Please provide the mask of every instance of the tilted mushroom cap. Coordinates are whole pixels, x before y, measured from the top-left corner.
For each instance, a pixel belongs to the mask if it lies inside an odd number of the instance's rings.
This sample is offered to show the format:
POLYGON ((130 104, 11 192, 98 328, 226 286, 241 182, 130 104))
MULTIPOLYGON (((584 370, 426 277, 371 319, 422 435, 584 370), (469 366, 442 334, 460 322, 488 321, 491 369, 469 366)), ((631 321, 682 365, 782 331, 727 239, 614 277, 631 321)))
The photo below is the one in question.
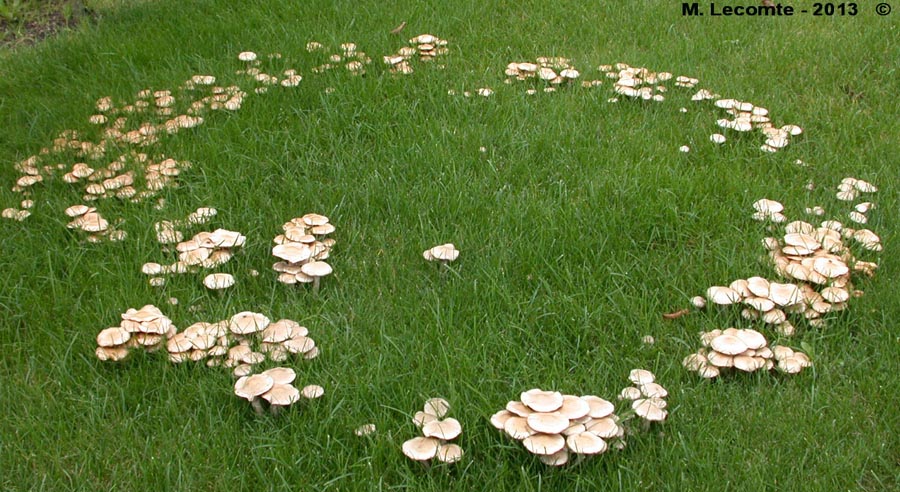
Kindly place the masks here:
POLYGON ((504 409, 493 414, 490 418, 491 423, 495 428, 499 430, 503 430, 505 424, 508 419, 516 415, 504 409))
POLYGON ((586 431, 605 439, 616 437, 621 432, 621 427, 619 427, 615 415, 603 418, 594 420, 586 425, 586 431))
POLYGON ((784 208, 783 204, 774 200, 763 198, 753 203, 753 207, 756 211, 764 213, 778 213, 783 212, 784 208))
POLYGON ((450 409, 450 404, 446 399, 440 398, 430 398, 425 403, 423 409, 425 413, 435 416, 437 418, 443 418, 450 409))
POLYGON ((205 287, 212 290, 218 290, 225 289, 232 286, 235 282, 234 278, 231 274, 223 273, 215 273, 206 276, 203 281, 205 287))
POLYGON ((563 398, 561 393, 554 391, 545 391, 535 388, 521 393, 520 397, 521 401, 531 409, 537 412, 552 412, 557 410, 563 405, 563 398))
POLYGON ((83 215, 91 211, 91 208, 85 205, 74 205, 65 209, 66 215, 70 217, 78 217, 83 215))
POLYGON ((438 418, 432 414, 421 411, 417 411, 414 415, 412 421, 416 426, 421 428, 426 424, 433 421, 438 420, 438 418))
POLYGON ((641 385, 651 383, 655 381, 655 377, 652 372, 642 369, 632 369, 629 374, 629 378, 633 383, 637 385, 641 385))
POLYGON ((120 327, 110 327, 99 332, 96 338, 97 344, 100 347, 114 347, 127 343, 131 337, 131 333, 120 327))
POLYGON ((743 330, 739 330, 735 336, 745 343, 748 349, 756 350, 765 347, 767 342, 763 334, 753 329, 745 329, 743 330))
POLYGON ((249 62, 253 61, 257 59, 257 56, 255 52, 250 51, 247 51, 239 53, 238 58, 238 59, 242 61, 249 62))
POLYGON ((580 397, 590 405, 589 417, 597 419, 607 417, 615 411, 615 404, 597 396, 591 395, 585 395, 580 397))
POLYGON ((309 213, 302 216, 301 218, 302 222, 308 226, 320 226, 329 223, 329 218, 323 215, 313 213, 309 213))
POLYGON ((828 287, 823 289, 821 293, 822 297, 826 299, 829 303, 842 303, 847 301, 850 297, 850 293, 846 288, 834 287, 828 287))
POLYGON ((304 387, 300 390, 301 394, 304 398, 311 399, 315 399, 319 398, 324 395, 324 387, 317 385, 308 385, 304 387))
MULTIPOLYGON (((629 387, 623 388, 618 396, 619 400, 633 400, 641 398, 643 396, 641 391, 638 387, 630 386, 629 387)), ((695 353, 691 355, 696 355, 695 353)))
POLYGON ((523 403, 519 401, 511 401, 507 403, 505 408, 509 411, 515 415, 522 417, 526 417, 535 411, 533 410, 523 403))
POLYGON ((261 374, 269 376, 273 380, 275 384, 289 384, 293 382, 296 377, 296 373, 292 368, 284 367, 275 367, 262 372, 261 374))
POLYGON ((766 279, 761 277, 755 276, 747 279, 747 287, 750 292, 755 296, 764 297, 768 297, 769 293, 769 281, 766 279))
POLYGON ((237 396, 250 400, 269 391, 275 384, 273 379, 267 375, 258 374, 251 376, 245 376, 238 379, 235 384, 234 389, 237 396))
POLYGON ((563 447, 563 449, 556 453, 549 455, 540 455, 539 458, 541 462, 549 466, 562 466, 569 462, 569 457, 567 449, 563 447))
POLYGON ((605 452, 608 447, 607 442, 591 432, 584 432, 584 433, 568 436, 566 442, 568 449, 572 452, 585 455, 598 454, 605 452))
POLYGON ((301 243, 289 242, 287 243, 277 245, 272 248, 272 254, 277 257, 285 260, 291 263, 296 263, 308 260, 312 255, 312 250, 308 245, 301 243))
POLYGON ((329 264, 323 261, 315 261, 304 264, 301 268, 301 272, 306 275, 312 277, 322 277, 331 274, 333 270, 329 264))
POLYGON ((454 463, 462 459, 463 451, 460 446, 450 443, 452 444, 441 444, 437 451, 436 457, 440 461, 446 463, 454 463))
POLYGON ((423 434, 427 437, 434 437, 443 440, 450 440, 454 439, 460 435, 462 431, 461 425, 458 420, 452 418, 448 418, 443 420, 436 420, 426 423, 422 428, 423 434))
POLYGON ((667 390, 662 386, 657 383, 653 382, 654 383, 648 383, 640 386, 640 391, 643 396, 650 397, 664 398, 664 397, 668 396, 667 390))
POLYGON ((526 419, 527 425, 539 433, 556 434, 562 433, 570 424, 569 419, 558 412, 551 412, 547 413, 537 412, 529 415, 526 419))
POLYGON ((514 439, 518 440, 522 440, 532 435, 536 432, 527 424, 527 420, 523 417, 513 416, 505 420, 503 429, 505 433, 514 439))
POLYGON ((821 258, 816 258, 813 264, 813 269, 817 272, 828 278, 835 278, 849 273, 849 269, 845 263, 838 258, 834 257, 819 257, 821 258))
POLYGON ((437 452, 439 444, 439 440, 431 437, 416 437, 404 442, 402 446, 403 454, 409 458, 418 461, 426 461, 434 458, 437 452))
POLYGON ((533 454, 540 455, 551 455, 558 452, 564 448, 566 444, 565 438, 558 434, 548 434, 538 433, 527 437, 523 440, 523 444, 527 450, 533 454))
POLYGON ((442 245, 436 246, 426 251, 423 255, 427 260, 431 261, 435 260, 442 261, 454 261, 459 257, 459 252, 452 243, 447 243, 442 245))
POLYGON ((654 398, 634 400, 632 407, 637 415, 649 421, 661 421, 665 419, 667 415, 667 413, 661 405, 664 401, 654 398))
POLYGON ((581 418, 589 414, 590 410, 590 405, 584 400, 579 397, 572 395, 563 395, 563 405, 556 411, 558 412, 569 420, 573 420, 581 418))
POLYGON ((96 347, 95 354, 100 361, 119 361, 124 359, 129 353, 128 349, 124 347, 96 347))
POLYGON ((264 314, 245 311, 235 315, 230 319, 229 326, 230 331, 235 334, 244 335, 250 334, 264 330, 270 324, 270 320, 264 314))
POLYGON ((728 287, 718 286, 714 286, 707 289, 707 298, 715 304, 724 305, 728 305, 741 302, 742 298, 740 294, 734 290, 728 287))
POLYGON ((287 383, 275 383, 269 391, 268 391, 260 396, 272 405, 277 406, 285 406, 293 404, 300 399, 300 393, 295 387, 287 383))

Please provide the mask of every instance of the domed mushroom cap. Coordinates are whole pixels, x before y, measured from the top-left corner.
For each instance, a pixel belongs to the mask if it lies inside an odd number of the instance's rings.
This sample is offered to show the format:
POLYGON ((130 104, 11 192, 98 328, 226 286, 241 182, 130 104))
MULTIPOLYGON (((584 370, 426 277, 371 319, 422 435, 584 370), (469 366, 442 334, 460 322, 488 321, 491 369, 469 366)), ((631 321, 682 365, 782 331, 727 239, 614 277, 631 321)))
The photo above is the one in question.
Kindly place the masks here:
POLYGON ((780 306, 786 306, 796 304, 802 301, 802 294, 797 286, 793 284, 783 284, 771 282, 769 288, 770 292, 768 298, 780 306))
POLYGON ((718 286, 714 286, 707 289, 707 298, 714 303, 720 305, 729 305, 741 302, 742 296, 736 291, 730 287, 718 286))
POLYGON ((524 392, 520 394, 521 402, 536 412, 552 412, 557 410, 563 405, 563 398, 561 393, 554 391, 544 391, 536 388, 524 392))
POLYGON ((212 290, 221 290, 233 286, 235 282, 234 278, 231 274, 223 273, 215 273, 206 276, 203 281, 205 287, 212 290))
POLYGON ((234 389, 237 396, 244 398, 248 400, 252 400, 256 397, 261 395, 272 389, 275 383, 271 377, 261 374, 250 376, 245 376, 238 379, 235 384, 234 389))
POLYGON ((582 432, 584 433, 568 436, 566 440, 566 444, 569 451, 579 454, 589 455, 594 454, 599 454, 604 452, 609 448, 605 440, 590 432, 582 432))
POLYGON ((240 335, 246 335, 261 331, 265 329, 270 324, 270 320, 264 314, 246 311, 235 315, 230 319, 229 328, 232 333, 240 335))
POLYGON ((745 343, 748 349, 756 350, 765 347, 767 342, 763 334, 753 329, 745 329, 743 330, 739 330, 735 336, 745 343))
POLYGON ((432 261, 454 261, 459 257, 459 252, 452 243, 447 243, 442 245, 436 246, 427 250, 423 253, 423 257, 427 260, 432 261))
POLYGON ((416 437, 404 442, 402 446, 403 454, 409 458, 418 461, 426 461, 434 458, 437 452, 439 444, 439 440, 431 437, 416 437))
POLYGON ((586 431, 594 434, 602 438, 607 439, 615 437, 619 434, 621 429, 618 425, 615 417, 613 416, 596 419, 586 425, 586 431))
POLYGON ((505 409, 503 409, 495 413, 490 417, 490 421, 492 426, 499 430, 503 430, 505 424, 508 419, 516 415, 505 409))
POLYGON ((437 451, 436 456, 439 461, 446 463, 454 463, 462 459, 464 452, 460 446, 450 443, 452 444, 441 444, 437 451))
POLYGON ((304 387, 300 392, 303 397, 309 399, 315 399, 319 398, 324 395, 325 390, 322 386, 316 385, 308 385, 304 387))
POLYGON ((316 261, 304 264, 301 268, 301 272, 306 275, 312 277, 323 277, 332 273, 333 269, 329 264, 323 261, 316 261))
POLYGON ((664 398, 668 395, 668 391, 664 387, 657 383, 656 382, 645 384, 640 386, 640 391, 643 396, 648 397, 664 398))
POLYGON ((420 428, 430 422, 438 420, 438 418, 431 414, 423 411, 418 411, 413 415, 412 421, 416 426, 420 428))
POLYGON ((536 433, 527 423, 527 419, 523 417, 513 416, 505 420, 503 429, 505 433, 514 439, 518 440, 522 440, 536 433))
POLYGON ((242 61, 249 62, 255 61, 257 59, 257 55, 255 52, 249 51, 245 51, 238 54, 238 59, 242 61))
POLYGON ((590 405, 584 400, 579 397, 572 395, 563 395, 563 404, 557 411, 563 416, 570 420, 574 420, 579 419, 589 414, 590 410, 590 405))
POLYGON ((329 218, 323 215, 313 213, 302 215, 301 220, 306 226, 314 227, 312 226, 321 226, 329 223, 329 218))
POLYGON ((268 391, 260 396, 272 405, 277 406, 287 406, 294 403, 300 399, 300 392, 292 385, 285 383, 275 383, 269 391, 268 391))
POLYGON ((629 374, 629 380, 633 383, 637 385, 641 385, 651 383, 655 381, 655 377, 653 373, 647 370, 641 369, 632 369, 629 374))
POLYGON ((763 198, 753 203, 753 208, 757 211, 763 213, 770 214, 779 213, 783 212, 784 208, 783 204, 774 200, 763 198))
POLYGON ((569 419, 558 412, 551 412, 547 413, 537 412, 529 415, 526 419, 527 425, 539 433, 556 434, 562 433, 570 424, 569 419))
POLYGON ((436 420, 426 423, 422 428, 423 434, 427 437, 434 437, 445 441, 454 439, 460 435, 462 431, 461 425, 459 421, 453 418, 449 418, 444 420, 436 420))
POLYGON ((261 374, 268 376, 273 380, 275 384, 280 384, 284 385, 292 383, 296 377, 296 373, 292 368, 284 367, 275 367, 262 372, 261 374))
POLYGON ((527 437, 522 441, 525 448, 534 455, 551 455, 558 452, 564 448, 566 444, 565 438, 558 434, 548 434, 538 433, 527 437))

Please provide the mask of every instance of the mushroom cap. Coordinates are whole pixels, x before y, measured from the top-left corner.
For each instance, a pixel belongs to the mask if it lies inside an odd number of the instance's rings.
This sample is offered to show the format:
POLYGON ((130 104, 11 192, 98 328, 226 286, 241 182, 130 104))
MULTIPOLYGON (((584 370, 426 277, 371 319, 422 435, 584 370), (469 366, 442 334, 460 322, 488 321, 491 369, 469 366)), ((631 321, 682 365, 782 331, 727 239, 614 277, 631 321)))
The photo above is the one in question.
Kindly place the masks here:
POLYGON ((131 337, 131 333, 120 327, 112 327, 103 330, 96 336, 97 345, 104 348, 113 347, 125 344, 131 337))
POLYGON ((752 349, 755 350, 760 349, 766 346, 767 342, 763 334, 753 329, 744 329, 739 331, 735 336, 745 343, 748 349, 752 349))
POLYGON ((255 52, 249 51, 246 51, 239 53, 238 58, 239 60, 249 62, 253 61, 257 59, 257 56, 255 52))
POLYGON ((769 291, 769 298, 774 302, 780 306, 792 305, 802 301, 802 294, 797 286, 793 284, 785 284, 770 282, 769 291))
POLYGON ((556 434, 562 433, 570 424, 569 419, 558 412, 551 412, 547 413, 537 412, 529 415, 526 419, 528 426, 539 433, 556 434))
POLYGON ((284 385, 292 383, 296 377, 296 373, 292 368, 284 367, 275 367, 262 372, 261 374, 269 376, 273 380, 276 385, 284 385))
POLYGON ((270 324, 270 320, 264 314, 246 311, 235 315, 230 319, 229 328, 232 333, 242 335, 247 335, 264 330, 270 324))
POLYGON ((450 443, 452 444, 441 444, 438 449, 436 455, 438 460, 445 463, 454 463, 462 459, 464 452, 460 446, 450 443))
POLYGON ((355 435, 361 437, 366 436, 372 434, 376 432, 376 428, 375 424, 369 423, 370 424, 365 424, 355 429, 354 432, 355 435))
POLYGON ((507 403, 505 409, 517 416, 526 417, 535 411, 533 410, 523 403, 519 401, 511 401, 507 403))
POLYGON ((649 421, 661 421, 665 419, 668 414, 660 404, 660 400, 653 398, 644 399, 636 400, 633 403, 632 407, 637 415, 649 421))
POLYGON ((567 448, 572 452, 585 455, 598 454, 605 452, 608 448, 607 442, 592 432, 582 432, 584 433, 568 436, 566 439, 567 448))
MULTIPOLYGON (((622 389, 618 397, 621 400, 633 400, 641 398, 643 395, 640 389, 634 386, 630 386, 622 389)), ((691 355, 696 355, 695 353, 691 355)))
POLYGON ((272 389, 275 383, 273 379, 267 375, 259 374, 255 375, 242 377, 237 380, 234 386, 235 394, 240 397, 244 398, 248 400, 252 400, 256 397, 261 395, 272 389))
POLYGON ((331 274, 333 270, 331 266, 327 263, 323 261, 315 261, 308 263, 304 264, 301 268, 301 272, 308 276, 313 277, 322 277, 331 274))
POLYGON ((620 428, 616 420, 613 416, 603 418, 594 420, 586 425, 586 431, 594 434, 602 438, 607 439, 615 437, 619 434, 620 428))
POLYGON ((654 383, 648 383, 640 386, 640 391, 642 395, 648 397, 652 397, 665 398, 668 394, 667 390, 664 387, 657 383, 653 382, 654 383))
POLYGON ((544 391, 536 388, 524 392, 520 394, 520 401, 536 412, 552 412, 557 410, 563 405, 563 397, 561 393, 554 391, 544 391))
POLYGON ((317 385, 307 385, 300 390, 301 395, 305 398, 310 399, 315 399, 319 398, 324 395, 324 387, 317 385))
POLYGON ((312 249, 307 245, 302 243, 288 242, 286 243, 277 245, 272 248, 272 254, 277 257, 285 260, 291 263, 296 263, 308 260, 312 255, 312 249))
POLYGON ((568 463, 569 458, 568 451, 565 447, 563 449, 556 453, 549 455, 540 455, 539 458, 541 462, 549 466, 562 466, 568 463))
POLYGON ((522 442, 526 449, 533 454, 538 455, 551 455, 558 452, 564 448, 566 444, 565 438, 559 434, 552 434, 536 433, 525 438, 522 442))
POLYGON ((741 302, 742 298, 740 294, 734 290, 728 287, 718 286, 714 286, 707 289, 707 298, 715 304, 724 305, 728 305, 741 302))
POLYGON ((503 429, 505 433, 514 439, 519 440, 523 440, 536 432, 529 426, 528 426, 526 418, 515 416, 506 419, 503 429))
POLYGON ((323 215, 313 213, 309 213, 304 215, 300 218, 302 222, 308 226, 321 226, 329 223, 329 218, 323 215))
POLYGON ((439 440, 431 437, 416 437, 406 441, 402 445, 402 450, 404 455, 411 459, 418 461, 426 461, 434 458, 437 452, 439 444, 439 440))
POLYGON ((269 391, 261 395, 262 398, 268 401, 271 405, 278 406, 287 406, 294 403, 300 399, 300 393, 295 387, 287 383, 275 383, 269 391))
POLYGON ((452 243, 447 243, 442 245, 436 246, 427 250, 423 254, 426 260, 432 261, 436 260, 441 261, 454 261, 459 257, 459 252, 452 243))
POLYGON ((462 431, 461 423, 457 420, 452 418, 448 418, 443 420, 436 420, 426 423, 422 428, 423 434, 427 437, 434 437, 445 441, 454 439, 460 435, 462 431))
POLYGON ((215 273, 206 276, 203 281, 205 287, 212 290, 218 290, 225 289, 232 286, 235 282, 234 278, 231 274, 223 273, 215 273))
POLYGON ((439 419, 444 417, 450 409, 450 403, 445 399, 439 397, 428 399, 425 403, 423 409, 425 413, 432 415, 439 419))
POLYGON ((129 352, 128 348, 120 346, 118 347, 96 347, 95 354, 100 361, 118 361, 122 360, 127 356, 129 352))
POLYGON ((558 412, 569 420, 573 420, 581 418, 589 414, 590 410, 590 405, 584 400, 579 397, 572 395, 563 395, 563 405, 556 411, 558 412))
POLYGON ((412 421, 416 426, 420 428, 430 422, 438 420, 438 417, 426 412, 422 411, 417 411, 414 415, 412 421))
POLYGON ((594 395, 586 395, 581 397, 584 400, 590 405, 589 417, 597 419, 607 417, 615 412, 615 407, 613 403, 594 395))
POLYGON ((490 418, 491 423, 495 428, 499 430, 503 430, 506 420, 516 415, 504 409, 493 414, 490 418))
POLYGON ((655 377, 653 373, 647 370, 641 369, 632 369, 629 374, 629 379, 633 383, 637 385, 641 385, 651 383, 655 381, 655 377))

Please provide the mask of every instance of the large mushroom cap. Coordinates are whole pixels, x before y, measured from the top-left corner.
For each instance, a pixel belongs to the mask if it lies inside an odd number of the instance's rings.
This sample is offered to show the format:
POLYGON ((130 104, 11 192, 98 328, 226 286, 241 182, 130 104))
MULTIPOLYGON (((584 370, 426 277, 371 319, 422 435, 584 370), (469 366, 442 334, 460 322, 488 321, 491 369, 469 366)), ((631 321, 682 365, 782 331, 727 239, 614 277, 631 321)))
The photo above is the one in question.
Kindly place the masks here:
POLYGON ((300 392, 293 386, 286 383, 275 383, 269 391, 261 395, 262 398, 268 401, 271 405, 278 406, 287 406, 292 404, 300 399, 300 392))
POLYGON ((436 246, 427 250, 423 253, 423 257, 427 260, 432 261, 454 261, 459 257, 459 252, 452 243, 447 243, 442 245, 436 246))
POLYGON ((460 435, 462 431, 461 425, 458 420, 451 418, 443 420, 436 420, 426 423, 422 428, 423 434, 427 437, 434 437, 445 441, 454 439, 460 435))
POLYGON ((452 444, 442 444, 438 449, 436 455, 439 461, 446 463, 454 463, 462 459, 463 451, 460 446, 450 443, 452 444))
POLYGON ((536 412, 552 412, 557 410, 563 405, 563 397, 561 393, 554 391, 544 391, 536 388, 523 392, 520 396, 521 402, 528 406, 532 410, 536 412))
POLYGON ((292 368, 284 367, 275 367, 262 372, 261 374, 268 376, 273 380, 275 384, 287 385, 294 381, 296 374, 292 368))
POLYGON ((245 376, 238 379, 235 384, 234 389, 237 396, 250 400, 271 390, 275 383, 273 379, 267 375, 258 374, 251 376, 245 376))
POLYGON ((529 415, 526 419, 527 425, 539 433, 556 434, 562 433, 570 424, 569 419, 558 412, 551 412, 547 413, 537 412, 529 415))
POLYGON ((661 421, 665 419, 667 415, 667 411, 663 408, 664 400, 654 398, 638 399, 634 401, 632 407, 637 415, 649 421, 661 421))
POLYGON ((277 257, 285 260, 291 263, 296 263, 308 260, 312 255, 312 249, 307 245, 302 243, 288 242, 289 243, 280 244, 273 247, 272 254, 277 257))
POLYGON ((586 455, 604 453, 608 447, 606 442, 601 438, 590 432, 583 432, 583 433, 572 435, 567 437, 566 442, 568 449, 572 452, 586 455))
POLYGON ((322 277, 331 274, 333 270, 331 266, 327 263, 323 261, 316 261, 304 264, 301 268, 301 272, 308 276, 313 277, 322 277))
POLYGON ((270 324, 270 320, 263 314, 246 311, 237 314, 232 317, 229 324, 229 328, 233 334, 246 335, 261 331, 265 329, 270 324))
POLYGON ((550 434, 538 433, 527 437, 523 440, 523 444, 527 450, 533 454, 540 455, 551 455, 558 452, 564 448, 566 444, 565 438, 558 434, 550 434))
POLYGON ((439 444, 439 440, 431 437, 416 437, 404 442, 402 446, 403 454, 409 458, 418 461, 426 461, 434 458, 437 452, 439 444))
POLYGON ((215 273, 206 276, 203 281, 205 287, 212 290, 221 290, 232 286, 235 282, 234 278, 231 274, 223 273, 215 273))

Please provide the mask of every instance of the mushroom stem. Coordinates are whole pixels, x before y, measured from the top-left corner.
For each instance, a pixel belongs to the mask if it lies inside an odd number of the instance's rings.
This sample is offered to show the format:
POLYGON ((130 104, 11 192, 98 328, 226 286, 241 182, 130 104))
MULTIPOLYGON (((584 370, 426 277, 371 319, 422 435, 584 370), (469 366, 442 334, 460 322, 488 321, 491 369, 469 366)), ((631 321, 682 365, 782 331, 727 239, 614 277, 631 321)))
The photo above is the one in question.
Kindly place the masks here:
POLYGON ((320 279, 320 277, 314 277, 313 284, 313 291, 314 293, 318 293, 319 289, 320 279))
POLYGON ((251 405, 257 415, 263 415, 265 412, 262 406, 261 400, 258 398, 253 398, 251 401, 251 405))
POLYGON ((270 413, 274 416, 278 416, 281 412, 281 408, 283 408, 279 405, 271 405, 270 408, 270 413))

